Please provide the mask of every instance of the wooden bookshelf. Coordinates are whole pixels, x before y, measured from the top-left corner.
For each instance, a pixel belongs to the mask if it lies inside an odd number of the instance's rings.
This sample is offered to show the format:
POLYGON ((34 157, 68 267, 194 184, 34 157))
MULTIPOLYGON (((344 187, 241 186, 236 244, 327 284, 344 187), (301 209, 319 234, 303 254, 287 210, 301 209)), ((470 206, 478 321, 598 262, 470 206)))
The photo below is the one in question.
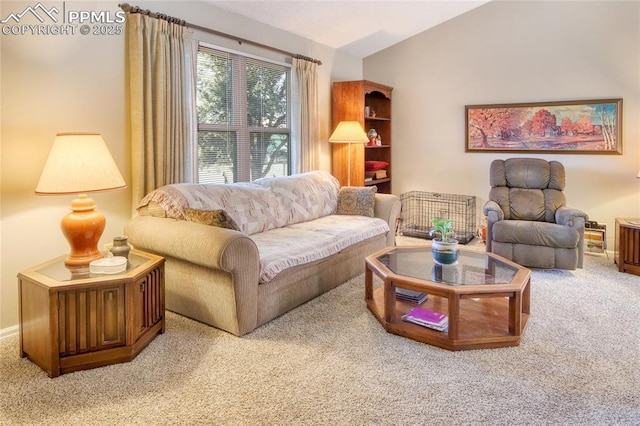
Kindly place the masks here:
POLYGON ((391 125, 391 99, 392 87, 366 80, 333 82, 332 105, 332 126, 334 130, 340 121, 351 120, 360 122, 365 132, 372 128, 376 130, 383 144, 379 146, 372 146, 356 144, 332 144, 332 173, 344 186, 350 181, 351 186, 377 186, 380 193, 391 193, 392 175, 391 146, 392 142, 391 125), (387 177, 365 181, 365 161, 383 161, 388 163, 387 177), (351 166, 347 165, 351 158, 351 166), (370 111, 368 116, 364 111, 370 111))

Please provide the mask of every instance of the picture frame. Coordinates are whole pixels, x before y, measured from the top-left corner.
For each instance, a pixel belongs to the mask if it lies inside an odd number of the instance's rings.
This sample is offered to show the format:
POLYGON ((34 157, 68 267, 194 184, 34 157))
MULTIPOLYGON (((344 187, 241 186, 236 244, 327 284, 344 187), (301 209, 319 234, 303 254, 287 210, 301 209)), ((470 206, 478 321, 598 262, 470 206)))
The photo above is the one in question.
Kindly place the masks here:
POLYGON ((465 152, 553 153, 558 154, 622 154, 622 97, 611 99, 563 101, 524 103, 475 105, 465 105, 466 140, 465 152))

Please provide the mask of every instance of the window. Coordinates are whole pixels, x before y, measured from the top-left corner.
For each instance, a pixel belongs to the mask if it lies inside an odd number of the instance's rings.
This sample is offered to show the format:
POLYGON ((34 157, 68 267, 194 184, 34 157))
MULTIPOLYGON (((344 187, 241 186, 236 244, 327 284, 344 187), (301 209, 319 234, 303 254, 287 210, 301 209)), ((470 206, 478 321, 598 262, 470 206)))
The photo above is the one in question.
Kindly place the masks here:
POLYGON ((283 176, 290 174, 291 153, 290 120, 290 67, 207 47, 201 45, 198 49, 196 99, 198 128, 197 147, 197 182, 202 183, 228 183, 255 180, 262 177, 283 176))

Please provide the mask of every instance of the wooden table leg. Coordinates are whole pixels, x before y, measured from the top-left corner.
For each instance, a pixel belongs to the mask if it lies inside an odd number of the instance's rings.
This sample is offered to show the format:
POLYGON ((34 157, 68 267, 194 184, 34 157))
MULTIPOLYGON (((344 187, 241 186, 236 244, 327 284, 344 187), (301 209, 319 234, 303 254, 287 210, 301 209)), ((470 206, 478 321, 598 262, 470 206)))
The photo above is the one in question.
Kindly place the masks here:
POLYGON ((460 296, 456 294, 450 294, 448 297, 448 336, 450 340, 454 340, 458 339, 459 335, 459 322, 460 300, 460 296))
POLYGON ((370 269, 368 264, 365 264, 365 300, 371 300, 373 297, 373 289, 372 287, 373 285, 372 280, 373 282, 373 277, 372 270, 370 269))
POLYGON ((395 310, 395 305, 396 301, 395 296, 395 287, 390 279, 384 279, 384 314, 386 323, 389 324, 394 322, 395 310))
POLYGON ((515 292, 509 299, 509 333, 514 336, 520 336, 522 328, 522 294, 519 292, 515 292))
POLYGON ((531 282, 530 278, 527 282, 523 291, 522 302, 522 313, 526 314, 530 314, 530 280, 531 282))

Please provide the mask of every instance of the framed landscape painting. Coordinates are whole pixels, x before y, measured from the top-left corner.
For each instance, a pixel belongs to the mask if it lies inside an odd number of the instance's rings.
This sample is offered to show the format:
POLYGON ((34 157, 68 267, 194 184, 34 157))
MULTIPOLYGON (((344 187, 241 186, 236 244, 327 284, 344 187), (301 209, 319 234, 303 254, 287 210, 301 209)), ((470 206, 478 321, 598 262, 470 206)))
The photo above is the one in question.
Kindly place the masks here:
POLYGON ((622 154, 622 98, 614 99, 579 101, 569 101, 465 106, 466 120, 466 143, 465 152, 524 152, 590 154, 622 154))

